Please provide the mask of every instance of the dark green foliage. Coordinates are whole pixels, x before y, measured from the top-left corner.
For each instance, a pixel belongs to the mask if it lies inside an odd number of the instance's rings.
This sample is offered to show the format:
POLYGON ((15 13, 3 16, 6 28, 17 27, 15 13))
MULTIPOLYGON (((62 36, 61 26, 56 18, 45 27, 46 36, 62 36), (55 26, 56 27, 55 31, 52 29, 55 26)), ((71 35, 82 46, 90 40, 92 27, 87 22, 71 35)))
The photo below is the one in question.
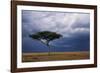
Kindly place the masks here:
POLYGON ((54 40, 54 39, 58 39, 63 36, 54 32, 46 31, 41 31, 43 32, 38 32, 35 34, 30 35, 30 37, 37 40, 44 39, 48 41, 48 42, 54 40))
POLYGON ((39 40, 40 36, 36 34, 34 34, 30 35, 31 38, 39 40))

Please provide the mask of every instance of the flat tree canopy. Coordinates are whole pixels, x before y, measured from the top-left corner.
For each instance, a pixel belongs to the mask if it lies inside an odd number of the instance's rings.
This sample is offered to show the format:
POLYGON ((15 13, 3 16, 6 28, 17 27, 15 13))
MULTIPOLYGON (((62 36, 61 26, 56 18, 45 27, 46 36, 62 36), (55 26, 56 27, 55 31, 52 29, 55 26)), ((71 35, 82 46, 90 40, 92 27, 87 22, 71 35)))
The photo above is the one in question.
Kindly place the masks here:
POLYGON ((58 39, 63 36, 59 34, 58 34, 55 32, 45 31, 41 31, 43 32, 38 32, 34 34, 31 34, 30 37, 36 40, 39 40, 47 45, 48 45, 49 42, 53 40, 58 39))

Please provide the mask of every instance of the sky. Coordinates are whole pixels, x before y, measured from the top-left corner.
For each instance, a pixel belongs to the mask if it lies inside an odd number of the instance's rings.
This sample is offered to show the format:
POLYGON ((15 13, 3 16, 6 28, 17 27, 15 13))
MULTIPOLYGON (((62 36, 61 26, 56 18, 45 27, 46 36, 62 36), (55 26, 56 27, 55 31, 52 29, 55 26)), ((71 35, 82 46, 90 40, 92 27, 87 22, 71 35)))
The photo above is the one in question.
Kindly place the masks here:
POLYGON ((63 37, 50 42, 51 47, 51 51, 61 52, 74 51, 89 51, 90 37, 89 39, 90 35, 90 14, 88 13, 84 13, 68 12, 63 12, 47 11, 42 11, 26 10, 22 10, 22 52, 47 52, 49 51, 47 46, 38 41, 34 40, 28 36, 31 34, 34 34, 41 31, 48 31, 55 32, 62 35, 63 37))

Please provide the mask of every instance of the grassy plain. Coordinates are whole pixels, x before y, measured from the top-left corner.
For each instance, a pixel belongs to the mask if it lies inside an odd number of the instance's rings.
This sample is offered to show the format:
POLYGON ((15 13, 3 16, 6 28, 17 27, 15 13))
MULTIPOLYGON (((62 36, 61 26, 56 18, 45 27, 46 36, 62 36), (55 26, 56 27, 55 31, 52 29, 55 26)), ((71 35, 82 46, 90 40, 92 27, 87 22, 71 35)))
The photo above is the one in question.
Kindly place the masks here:
POLYGON ((63 60, 78 60, 85 59, 89 59, 89 51, 81 51, 79 52, 52 52, 48 54, 48 52, 46 53, 22 53, 22 62, 33 62, 46 61, 50 61, 63 60))

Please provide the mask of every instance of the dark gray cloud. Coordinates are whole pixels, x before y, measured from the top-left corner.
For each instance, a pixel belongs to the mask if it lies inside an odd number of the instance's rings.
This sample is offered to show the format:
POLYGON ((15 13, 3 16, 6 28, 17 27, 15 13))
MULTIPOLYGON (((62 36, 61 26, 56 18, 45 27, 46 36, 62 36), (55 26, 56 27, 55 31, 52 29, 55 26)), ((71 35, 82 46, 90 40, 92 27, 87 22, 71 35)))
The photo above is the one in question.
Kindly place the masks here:
POLYGON ((56 32, 64 36, 62 37, 64 38, 57 40, 53 41, 52 40, 51 45, 60 46, 62 46, 60 47, 58 47, 54 48, 58 51, 61 51, 61 48, 63 47, 63 50, 62 51, 74 51, 75 49, 79 51, 85 50, 89 50, 89 43, 90 39, 89 41, 90 31, 90 14, 86 13, 76 13, 72 12, 74 13, 66 12, 61 12, 39 11, 22 10, 22 29, 23 41, 22 45, 23 43, 23 49, 24 47, 23 51, 25 52, 30 51, 31 53, 31 51, 35 52, 37 52, 35 51, 40 52, 42 47, 42 51, 46 51, 47 51, 47 47, 44 45, 29 38, 29 35, 32 34, 33 34, 40 31, 51 31, 56 32), (69 47, 70 49, 70 50, 68 49, 69 47), (34 49, 37 48, 39 49, 34 49), (30 50, 29 49, 30 47, 30 50))
POLYGON ((23 30, 25 30, 29 32, 33 32, 33 33, 37 31, 45 31, 45 30, 57 32, 65 36, 66 37, 68 37, 70 33, 71 34, 77 33, 80 32, 78 33, 83 32, 81 33, 85 32, 89 32, 89 21, 90 19, 89 14, 83 13, 67 13, 63 12, 65 13, 61 12, 52 12, 36 11, 31 11, 23 10, 22 13, 22 18, 23 30))

